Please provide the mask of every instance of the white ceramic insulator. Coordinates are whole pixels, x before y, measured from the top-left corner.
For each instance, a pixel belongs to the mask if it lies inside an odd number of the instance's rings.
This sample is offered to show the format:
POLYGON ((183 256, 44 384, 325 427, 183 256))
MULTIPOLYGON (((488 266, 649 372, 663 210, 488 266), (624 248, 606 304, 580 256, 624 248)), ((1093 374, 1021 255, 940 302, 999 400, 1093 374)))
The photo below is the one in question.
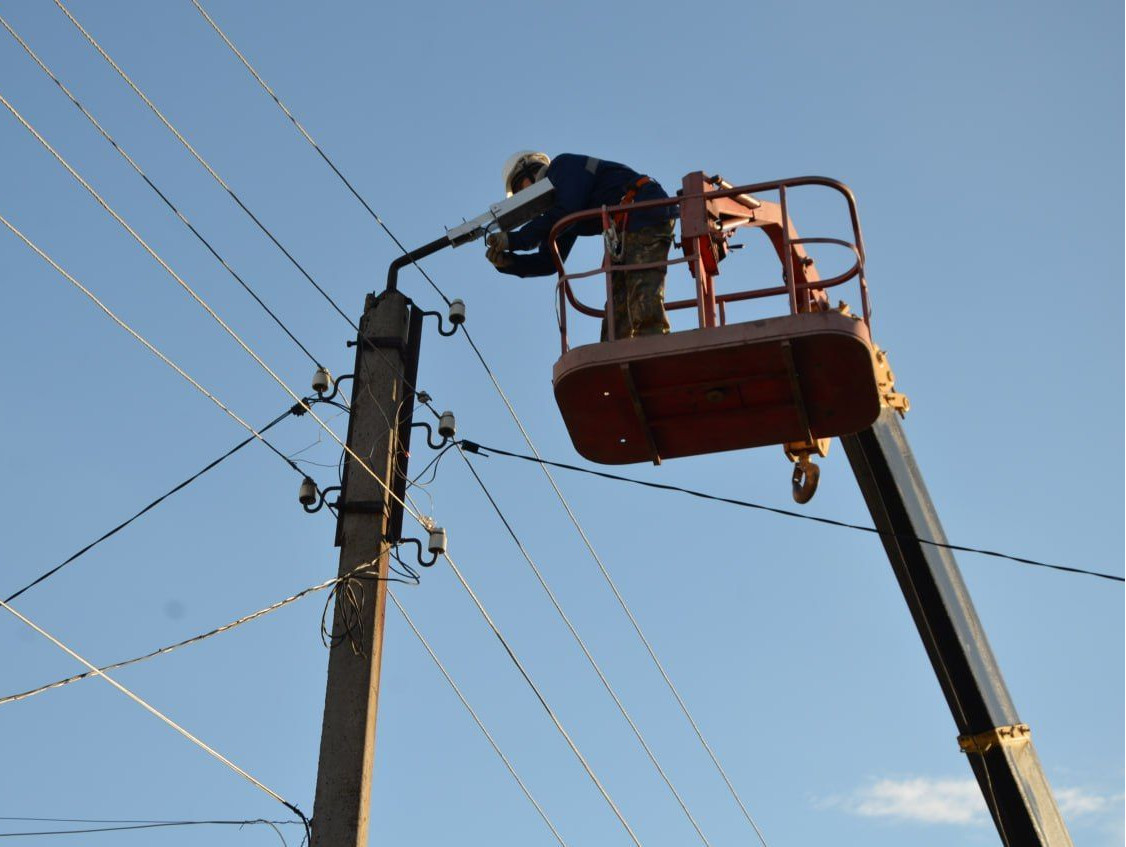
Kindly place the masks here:
POLYGON ((456 433, 456 422, 455 417, 452 411, 444 411, 440 416, 438 427, 438 434, 444 438, 453 438, 456 433))
POLYGON ((449 309, 449 320, 451 324, 457 325, 465 322, 466 318, 466 307, 464 302, 460 299, 456 299, 451 302, 449 309))

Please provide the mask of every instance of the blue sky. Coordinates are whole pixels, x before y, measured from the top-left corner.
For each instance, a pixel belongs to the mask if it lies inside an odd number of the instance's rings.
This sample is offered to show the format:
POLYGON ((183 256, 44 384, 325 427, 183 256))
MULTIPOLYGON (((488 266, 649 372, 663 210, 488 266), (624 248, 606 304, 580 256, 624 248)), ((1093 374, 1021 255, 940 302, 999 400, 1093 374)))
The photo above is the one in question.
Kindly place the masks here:
MULTIPOLYGON (((404 244, 421 245, 500 197, 500 163, 517 148, 583 153, 627 162, 672 187, 697 168, 743 184, 812 173, 843 179, 858 194, 875 313, 872 326, 913 406, 904 426, 951 541, 1122 575, 1122 513, 1122 9, 1120 3, 748 4, 710 9, 659 3, 533 5, 210 2, 210 11, 404 244)), ((872 536, 559 472, 560 487, 770 843, 996 844, 946 706, 881 548, 872 536)), ((233 446, 246 434, 114 324, 6 230, 0 234, 5 375, 18 396, 3 419, 3 592, 7 596, 233 446)), ((265 449, 253 445, 14 604, 23 613, 96 663, 119 661, 211 629, 336 575, 332 520, 300 511, 294 474, 265 449)), ((365 292, 379 288, 397 251, 186 0, 153 4, 77 1, 69 8, 344 310, 358 317, 365 292)), ((1123 602, 1121 585, 965 554, 958 560, 1019 712, 1027 722, 1076 844, 1123 844, 1123 602)), ((0 706, 0 816, 145 819, 288 818, 291 813, 94 679, 0 706)), ((311 814, 327 656, 318 636, 323 592, 224 635, 120 672, 119 679, 283 796, 311 814)), ((291 403, 5 110, 0 125, 0 213, 241 416, 265 424, 291 403)), ((449 531, 450 551, 645 844, 686 844, 695 837, 457 456, 448 454, 415 501, 449 531)), ((371 842, 545 844, 553 840, 396 611, 389 610, 377 744, 371 842)), ((350 330, 51 4, 7 3, 1 14, 334 374, 351 370, 350 330)), ((533 466, 498 457, 472 460, 715 845, 749 843, 754 836, 695 740, 541 473, 533 466)), ((440 565, 397 594, 569 844, 629 842, 448 570, 440 565)), ((313 368, 8 36, 0 32, 0 91, 289 384, 305 390, 313 368)), ((495 275, 478 245, 439 253, 424 265, 448 296, 464 298, 476 341, 544 457, 576 459, 551 397, 550 373, 559 349, 550 282, 495 275)), ((522 452, 521 435, 462 337, 426 336, 418 384, 457 415, 462 436, 522 452)), ((789 466, 776 447, 630 468, 630 475, 788 508, 789 466)), ((0 698, 81 671, 76 663, 10 616, 0 620, 0 698)), ((834 444, 809 514, 866 524, 868 516, 839 444, 834 444)), ((305 418, 270 432, 323 485, 335 484, 336 445, 305 418)), ((731 290, 773 272, 764 241, 751 240, 720 278, 731 290)), ((794 199, 802 234, 843 236, 840 210, 811 196, 794 199)), ((86 843, 196 843, 198 829, 88 835, 86 843)), ((208 831, 212 843, 276 843, 269 829, 208 831)), ((427 309, 441 303, 418 273, 404 272, 401 286, 427 309)), ((5 820, 0 832, 40 828, 5 820)), ((416 445, 415 468, 433 457, 416 445)))

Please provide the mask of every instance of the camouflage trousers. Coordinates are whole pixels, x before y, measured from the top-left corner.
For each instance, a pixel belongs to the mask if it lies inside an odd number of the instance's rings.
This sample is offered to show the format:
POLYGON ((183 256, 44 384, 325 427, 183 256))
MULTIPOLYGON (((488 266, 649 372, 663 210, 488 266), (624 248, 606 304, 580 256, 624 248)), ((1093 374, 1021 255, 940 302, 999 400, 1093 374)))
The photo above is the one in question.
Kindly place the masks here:
MULTIPOLYGON (((645 335, 667 334, 670 327, 664 307, 664 288, 666 267, 627 272, 614 272, 611 277, 614 336, 616 340, 645 335)), ((616 260, 616 264, 641 264, 667 261, 672 242, 674 222, 667 222, 625 233, 621 259, 616 260)), ((604 319, 601 340, 608 340, 604 319)))

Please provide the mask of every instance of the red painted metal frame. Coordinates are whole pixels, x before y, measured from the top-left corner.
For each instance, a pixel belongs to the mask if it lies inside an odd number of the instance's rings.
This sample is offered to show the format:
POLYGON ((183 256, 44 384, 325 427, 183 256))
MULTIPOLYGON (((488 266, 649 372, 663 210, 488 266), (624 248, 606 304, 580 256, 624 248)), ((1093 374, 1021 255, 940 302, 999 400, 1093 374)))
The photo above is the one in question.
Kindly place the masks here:
MULTIPOLYGON (((588 316, 603 318, 606 311, 581 302, 575 295, 570 281, 603 273, 606 277, 606 303, 611 303, 611 273, 688 263, 696 284, 695 298, 665 302, 666 311, 695 308, 700 328, 726 324, 726 304, 787 294, 790 314, 809 312, 827 303, 826 290, 858 277, 863 320, 869 329, 871 313, 864 267, 864 249, 855 197, 846 184, 826 177, 808 176, 733 187, 718 177, 707 177, 700 171, 684 176, 681 193, 677 197, 581 211, 560 219, 549 233, 550 248, 558 274, 558 312, 562 352, 567 353, 567 305, 588 316), (679 204, 682 257, 659 263, 614 265, 606 252, 600 268, 567 274, 558 250, 557 239, 572 224, 598 217, 606 228, 615 211, 637 211, 679 204), (716 294, 714 279, 727 252, 728 235, 742 227, 760 228, 770 240, 783 266, 783 286, 716 294), (838 192, 846 200, 854 241, 832 238, 799 238, 788 213, 787 190, 802 186, 821 186, 838 192), (856 261, 847 271, 822 281, 804 249, 805 244, 833 244, 852 251, 856 261), (777 191, 778 204, 750 196, 777 191)), ((613 341, 613 321, 606 322, 608 334, 613 341)))

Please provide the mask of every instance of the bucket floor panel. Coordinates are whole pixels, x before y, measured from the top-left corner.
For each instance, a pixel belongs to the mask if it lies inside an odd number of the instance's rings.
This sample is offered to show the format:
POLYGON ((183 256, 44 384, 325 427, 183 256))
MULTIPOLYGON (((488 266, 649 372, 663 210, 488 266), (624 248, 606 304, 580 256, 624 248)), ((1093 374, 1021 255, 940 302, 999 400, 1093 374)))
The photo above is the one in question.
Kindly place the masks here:
POLYGON ((663 459, 805 440, 809 433, 815 438, 832 437, 864 430, 879 414, 879 398, 870 342, 864 323, 834 312, 799 315, 584 346, 569 351, 555 364, 553 381, 556 399, 576 450, 588 460, 609 465, 651 461, 650 438, 663 459), (788 343, 811 433, 805 432, 787 361, 788 343), (638 415, 626 375, 631 378, 642 409, 638 415))

